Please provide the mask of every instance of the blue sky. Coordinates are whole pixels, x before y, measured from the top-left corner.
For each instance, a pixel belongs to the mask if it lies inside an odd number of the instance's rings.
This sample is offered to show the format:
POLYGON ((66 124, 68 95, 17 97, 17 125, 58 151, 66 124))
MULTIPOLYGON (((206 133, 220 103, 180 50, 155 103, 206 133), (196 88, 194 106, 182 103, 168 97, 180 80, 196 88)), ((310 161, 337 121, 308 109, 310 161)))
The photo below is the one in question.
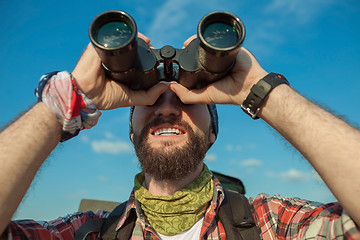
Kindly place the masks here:
MULTIPOLYGON (((252 52, 267 71, 280 72, 288 78, 292 86, 305 96, 335 111, 356 125, 360 125, 360 76, 360 2, 355 0, 338 1, 332 0, 266 0, 250 1, 211 0, 127 1, 93 1, 51 1, 47 0, 29 1, 0 1, 0 57, 1 86, 0 93, 1 118, 0 126, 4 126, 36 101, 33 91, 41 74, 55 70, 72 70, 89 40, 87 32, 91 20, 102 11, 116 9, 127 11, 136 20, 139 31, 150 37, 156 49, 168 44, 180 49, 184 41, 196 32, 197 22, 207 13, 214 10, 224 10, 232 12, 242 19, 246 27, 247 35, 243 46, 252 52)), ((120 201, 126 200, 131 190, 134 176, 140 169, 128 137, 128 108, 104 112, 98 125, 94 129, 84 131, 77 137, 59 146, 44 164, 14 218, 31 218, 39 220, 50 220, 76 211, 81 198, 87 198, 120 201)), ((219 106, 220 130, 218 140, 205 158, 209 168, 240 178, 245 184, 248 196, 255 196, 261 192, 299 197, 324 202, 334 201, 335 199, 307 162, 273 130, 260 120, 253 121, 237 106, 219 106)))

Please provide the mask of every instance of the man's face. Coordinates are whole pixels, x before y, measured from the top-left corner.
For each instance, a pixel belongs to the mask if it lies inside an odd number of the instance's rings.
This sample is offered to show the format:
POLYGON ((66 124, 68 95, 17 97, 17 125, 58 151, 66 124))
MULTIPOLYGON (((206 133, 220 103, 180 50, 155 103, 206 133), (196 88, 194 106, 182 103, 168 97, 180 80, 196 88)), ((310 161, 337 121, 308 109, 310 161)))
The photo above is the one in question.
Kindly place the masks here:
POLYGON ((193 172, 205 156, 206 152, 210 146, 215 140, 215 135, 212 131, 210 114, 206 104, 185 105, 180 100, 172 91, 168 90, 162 94, 154 105, 148 106, 137 106, 134 111, 132 120, 133 132, 131 136, 135 149, 144 172, 151 175, 158 180, 178 180, 193 172))

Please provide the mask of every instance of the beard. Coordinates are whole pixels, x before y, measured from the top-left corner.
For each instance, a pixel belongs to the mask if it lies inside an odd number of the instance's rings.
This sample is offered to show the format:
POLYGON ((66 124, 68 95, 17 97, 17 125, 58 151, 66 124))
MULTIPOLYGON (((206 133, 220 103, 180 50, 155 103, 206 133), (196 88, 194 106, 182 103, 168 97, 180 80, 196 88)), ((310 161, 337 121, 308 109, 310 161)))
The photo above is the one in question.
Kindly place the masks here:
POLYGON ((188 123, 179 120, 175 118, 156 118, 145 126, 139 134, 134 133, 133 137, 135 150, 144 173, 151 175, 154 179, 159 181, 166 180, 179 180, 187 176, 191 173, 194 172, 198 165, 204 158, 206 153, 210 146, 209 138, 210 130, 206 133, 197 135, 195 133, 188 123), (151 127, 156 126, 163 123, 168 123, 173 125, 175 124, 182 127, 188 135, 188 140, 181 146, 174 146, 171 141, 163 141, 161 147, 153 148, 149 142, 149 134, 151 127))

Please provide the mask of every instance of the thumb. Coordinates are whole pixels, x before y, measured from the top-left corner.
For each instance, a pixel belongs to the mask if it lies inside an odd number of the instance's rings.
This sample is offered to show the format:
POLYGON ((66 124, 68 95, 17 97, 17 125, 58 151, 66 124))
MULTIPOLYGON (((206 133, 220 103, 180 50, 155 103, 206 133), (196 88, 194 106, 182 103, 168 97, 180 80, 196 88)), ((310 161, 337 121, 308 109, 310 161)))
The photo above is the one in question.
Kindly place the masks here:
POLYGON ((147 90, 133 90, 129 91, 128 98, 129 104, 130 106, 141 105, 153 105, 162 93, 164 93, 169 87, 169 83, 167 82, 160 82, 147 90))

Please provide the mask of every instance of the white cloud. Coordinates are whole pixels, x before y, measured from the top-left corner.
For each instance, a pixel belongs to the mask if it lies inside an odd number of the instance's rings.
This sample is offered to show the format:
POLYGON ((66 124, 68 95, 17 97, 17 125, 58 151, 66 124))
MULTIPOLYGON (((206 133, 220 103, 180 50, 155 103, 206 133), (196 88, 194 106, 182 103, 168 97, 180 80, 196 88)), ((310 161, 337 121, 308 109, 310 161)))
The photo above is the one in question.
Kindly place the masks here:
POLYGON ((129 143, 121 141, 98 140, 93 140, 91 144, 92 149, 97 153, 119 154, 128 153, 132 153, 133 151, 133 147, 129 143))
POLYGON ((288 34, 297 36, 298 37, 303 37, 308 36, 302 31, 310 24, 323 13, 325 13, 327 8, 335 4, 335 0, 319 0, 315 1, 311 0, 273 0, 263 7, 263 11, 259 13, 258 21, 254 22, 249 31, 247 44, 250 49, 255 49, 263 55, 270 55, 275 51, 277 47, 287 43, 288 34))
POLYGON ((292 168, 284 172, 281 172, 279 175, 284 182, 303 182, 309 180, 309 174, 305 172, 303 172, 292 168))
POLYGON ((311 0, 274 0, 265 8, 264 12, 271 14, 278 17, 284 17, 288 18, 291 16, 292 20, 296 20, 299 23, 306 23, 310 21, 317 16, 320 12, 325 10, 325 7, 333 4, 334 0, 319 0, 315 1, 311 0))
POLYGON ((218 157, 214 154, 206 154, 205 159, 205 161, 211 162, 215 162, 217 158, 218 157))
POLYGON ((234 145, 229 144, 225 146, 225 149, 228 151, 232 151, 234 147, 232 146, 234 145))
POLYGON ((248 173, 253 173, 257 171, 259 167, 261 167, 263 164, 261 160, 253 158, 249 158, 249 159, 242 160, 234 159, 229 162, 233 165, 234 165, 239 168, 248 173))
POLYGON ((108 139, 113 139, 114 137, 113 133, 109 132, 105 132, 105 137, 108 139))
POLYGON ((80 137, 80 141, 84 143, 88 143, 90 139, 89 136, 82 134, 78 137, 80 137))
POLYGON ((188 16, 188 12, 187 10, 188 6, 191 2, 191 0, 184 0, 180 1, 176 0, 170 0, 166 1, 164 5, 160 6, 151 25, 148 30, 147 35, 151 37, 152 42, 158 44, 156 45, 163 46, 168 40, 166 39, 173 39, 181 36, 180 35, 179 27, 184 27, 182 24, 188 16))
POLYGON ((243 147, 240 145, 235 145, 229 144, 225 146, 225 149, 228 151, 239 151, 243 150, 243 147))
POLYGON ((262 162, 260 160, 251 158, 252 159, 248 159, 241 161, 240 165, 244 167, 257 167, 262 166, 262 162))
POLYGON ((108 182, 109 178, 107 176, 103 175, 98 175, 97 178, 100 182, 108 182))

